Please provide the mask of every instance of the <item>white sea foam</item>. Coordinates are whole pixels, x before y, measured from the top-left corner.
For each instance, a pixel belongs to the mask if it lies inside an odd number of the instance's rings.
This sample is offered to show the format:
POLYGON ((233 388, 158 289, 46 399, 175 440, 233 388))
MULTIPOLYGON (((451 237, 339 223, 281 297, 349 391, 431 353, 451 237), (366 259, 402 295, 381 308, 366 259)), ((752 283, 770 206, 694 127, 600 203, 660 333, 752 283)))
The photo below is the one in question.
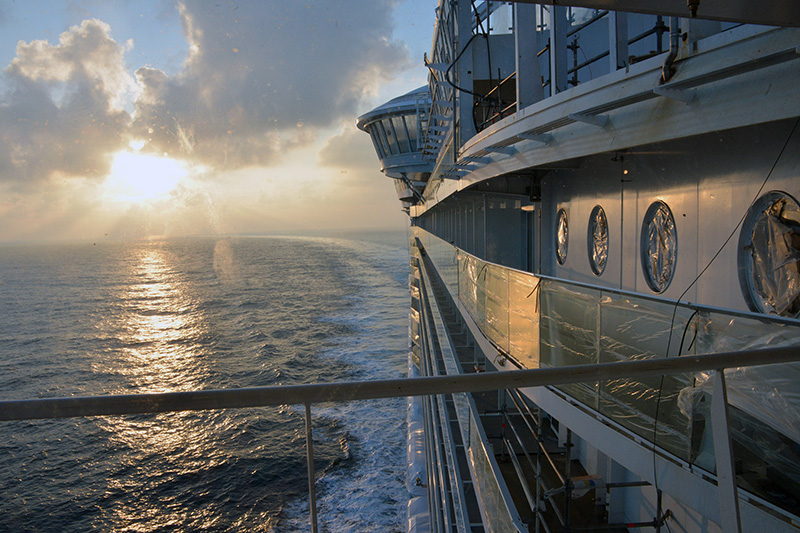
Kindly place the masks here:
MULTIPOLYGON (((329 472, 317 480, 317 499, 320 530, 332 532, 405 530, 406 510, 409 495, 405 487, 406 401, 403 397, 314 408, 313 414, 341 422, 354 442, 352 448, 353 464, 329 472)), ((406 373, 408 292, 405 283, 407 276, 407 250, 389 246, 349 241, 336 241, 345 251, 343 265, 347 281, 359 285, 349 316, 329 318, 347 324, 354 332, 323 355, 351 364, 357 380, 403 377, 406 373)), ((283 518, 277 529, 283 531, 308 528, 309 500, 306 496, 293 502, 284 509, 283 518)))

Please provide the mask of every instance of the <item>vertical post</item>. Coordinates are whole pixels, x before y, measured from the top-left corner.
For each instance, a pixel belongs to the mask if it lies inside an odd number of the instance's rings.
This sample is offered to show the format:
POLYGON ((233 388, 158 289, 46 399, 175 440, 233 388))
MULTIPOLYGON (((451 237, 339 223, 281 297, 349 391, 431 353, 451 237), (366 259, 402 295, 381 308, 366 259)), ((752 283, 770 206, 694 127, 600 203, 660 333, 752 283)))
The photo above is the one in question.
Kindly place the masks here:
POLYGON ((552 6, 550 11, 550 80, 551 96, 567 89, 567 58, 566 54, 567 50, 567 28, 568 24, 567 15, 567 8, 562 6, 552 6))
POLYGON ((655 529, 656 533, 661 533, 662 513, 662 491, 659 489, 657 489, 657 498, 656 521, 656 525, 655 529))
POLYGON ((537 447, 536 452, 536 499, 535 520, 535 533, 539 533, 540 529, 540 522, 542 522, 542 499, 541 490, 542 486, 541 461, 541 454, 544 444, 544 440, 542 428, 542 412, 540 407, 537 407, 537 417, 535 418, 537 447))
POLYGON ((724 532, 741 532, 741 527, 739 515, 738 493, 735 475, 735 471, 729 427, 727 392, 723 368, 715 371, 711 411, 712 419, 712 428, 718 485, 718 493, 720 504, 721 523, 719 525, 724 532))
POLYGON ((311 418, 311 411, 310 404, 306 403, 305 408, 306 441, 307 445, 307 455, 308 473, 311 531, 314 533, 318 532, 315 484, 315 477, 313 453, 313 444, 311 418))
MULTIPOLYGON (((473 75, 474 69, 472 44, 468 45, 472 35, 472 25, 473 21, 472 4, 470 0, 457 0, 456 11, 456 34, 454 46, 455 54, 462 54, 454 69, 457 75, 456 83, 459 87, 473 91, 473 75)), ((473 111, 474 103, 472 94, 454 91, 456 108, 454 113, 460 127, 456 129, 458 136, 454 141, 453 151, 455 159, 464 141, 470 139, 477 133, 473 118, 473 111)))
POLYGON ((626 13, 622 12, 609 12, 609 45, 610 71, 612 72, 618 69, 623 68, 628 64, 628 17, 626 13))
MULTIPOLYGON (((602 312, 603 292, 600 290, 600 296, 597 301, 596 307, 595 332, 595 357, 594 364, 601 364, 602 351, 601 347, 602 343, 602 312)), ((594 408, 600 413, 600 401, 601 381, 599 380, 594 383, 594 408)))
POLYGON ((567 439, 565 445, 565 487, 564 510, 564 530, 565 532, 570 530, 570 501, 572 498, 571 463, 572 458, 571 449, 573 445, 572 442, 572 431, 567 428, 567 439))

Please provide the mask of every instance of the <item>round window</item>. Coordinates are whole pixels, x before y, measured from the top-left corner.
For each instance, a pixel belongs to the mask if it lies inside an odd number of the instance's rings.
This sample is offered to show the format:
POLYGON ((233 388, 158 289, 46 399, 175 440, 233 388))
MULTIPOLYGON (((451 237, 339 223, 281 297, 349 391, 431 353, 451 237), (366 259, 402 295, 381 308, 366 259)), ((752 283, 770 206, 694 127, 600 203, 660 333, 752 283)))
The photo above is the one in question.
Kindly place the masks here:
POLYGON ((559 264, 564 265, 568 251, 568 227, 567 214, 563 208, 558 210, 557 217, 556 248, 556 257, 559 264))
POLYGON ((588 232, 588 247, 589 261, 593 272, 598 276, 602 274, 606 266, 608 255, 608 225, 606 216, 603 208, 598 205, 592 210, 589 221, 588 232))
POLYGON ((739 272, 740 282, 746 300, 751 309, 758 312, 775 314, 788 317, 800 317, 800 208, 796 200, 783 192, 773 191, 759 198, 750 208, 743 223, 739 240, 739 272))
POLYGON ((659 293, 665 291, 673 279, 677 257, 677 234, 674 217, 668 206, 663 201, 656 201, 649 206, 644 218, 641 233, 641 255, 644 274, 647 284, 654 292, 659 293))

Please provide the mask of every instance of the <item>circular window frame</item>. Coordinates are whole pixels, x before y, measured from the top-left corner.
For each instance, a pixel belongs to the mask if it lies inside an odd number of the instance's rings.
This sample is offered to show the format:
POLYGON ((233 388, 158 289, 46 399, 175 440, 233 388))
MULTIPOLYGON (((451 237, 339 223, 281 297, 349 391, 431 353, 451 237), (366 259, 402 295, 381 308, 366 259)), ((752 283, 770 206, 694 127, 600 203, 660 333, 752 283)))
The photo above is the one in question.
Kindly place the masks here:
POLYGON ((591 212, 587 228, 587 247, 589 263, 593 273, 598 276, 602 275, 608 263, 609 251, 609 240, 610 240, 608 219, 602 206, 596 205, 591 212), (602 218, 605 228, 605 233, 604 237, 605 251, 598 250, 598 245, 601 241, 597 237, 594 230, 602 218), (602 254, 602 260, 597 259, 602 254))
MULTIPOLYGON (((756 286, 753 268, 753 253, 754 248, 752 239, 756 224, 760 219, 762 214, 781 200, 791 202, 796 210, 800 212, 800 203, 791 195, 783 191, 776 190, 765 193, 750 206, 741 227, 739 237, 737 252, 737 261, 740 286, 745 300, 749 308, 755 312, 791 318, 800 318, 800 307, 796 306, 797 313, 779 313, 765 306, 764 298, 756 286)), ((799 295, 792 301, 798 301, 799 295)))
POLYGON ((643 218, 640 235, 640 255, 642 266, 643 275, 648 286, 653 292, 660 294, 666 291, 671 284, 675 276, 678 254, 678 233, 675 218, 669 205, 665 202, 661 200, 656 200, 650 204, 643 218), (666 282, 660 283, 656 280, 653 271, 652 263, 649 259, 649 230, 662 206, 666 213, 673 229, 672 235, 674 236, 670 247, 671 253, 671 268, 668 278, 666 282))
POLYGON ((564 265, 568 256, 569 246, 569 231, 568 216, 564 208, 560 208, 557 212, 556 220, 555 243, 555 253, 557 261, 559 265, 564 265), (564 240, 563 255, 562 253, 562 249, 560 245, 561 239, 560 240, 561 234, 562 222, 563 220, 564 236, 564 240))

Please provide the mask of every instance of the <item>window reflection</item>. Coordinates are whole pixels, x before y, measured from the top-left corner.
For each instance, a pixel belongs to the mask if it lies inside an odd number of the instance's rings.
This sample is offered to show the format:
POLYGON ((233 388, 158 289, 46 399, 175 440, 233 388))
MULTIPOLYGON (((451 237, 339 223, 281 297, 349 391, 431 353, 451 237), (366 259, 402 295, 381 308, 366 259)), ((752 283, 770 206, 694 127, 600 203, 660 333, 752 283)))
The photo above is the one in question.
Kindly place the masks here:
POLYGON ((408 142, 408 138, 403 118, 403 116, 396 116, 391 118, 391 121, 398 140, 398 146, 401 153, 407 153, 412 151, 408 142))
POLYGON ((418 150, 419 130, 418 117, 413 112, 377 120, 364 128, 370 134, 376 150, 381 159, 394 155, 417 152, 418 150))
POLYGON ((412 151, 417 151, 418 139, 418 121, 416 116, 412 115, 408 115, 404 121, 407 128, 407 131, 412 151))

